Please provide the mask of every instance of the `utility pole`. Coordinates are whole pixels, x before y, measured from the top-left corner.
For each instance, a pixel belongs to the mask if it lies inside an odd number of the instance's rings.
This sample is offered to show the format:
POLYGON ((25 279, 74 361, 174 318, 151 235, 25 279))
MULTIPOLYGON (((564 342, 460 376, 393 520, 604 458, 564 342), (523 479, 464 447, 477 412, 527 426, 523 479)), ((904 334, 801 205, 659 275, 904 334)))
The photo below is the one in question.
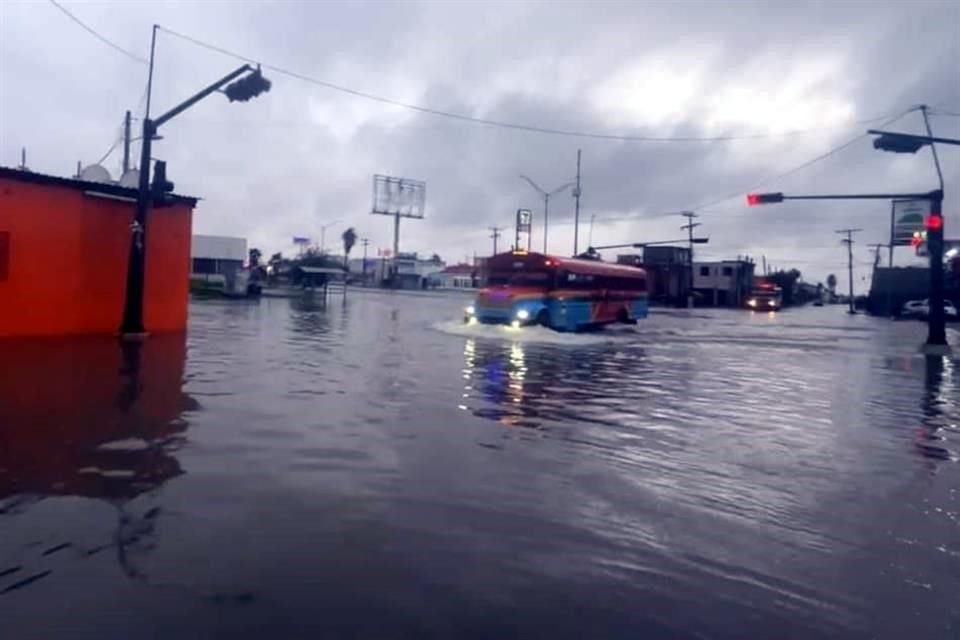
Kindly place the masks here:
POLYGON ((841 234, 845 234, 846 238, 842 239, 841 242, 847 245, 848 251, 848 274, 849 296, 849 305, 848 314, 855 314, 853 279, 853 256, 852 247, 854 243, 853 236, 854 233, 862 231, 860 228, 845 228, 847 229, 837 230, 836 233, 841 234))
POLYGON ((362 271, 362 280, 365 286, 366 284, 367 255, 368 250, 369 240, 368 238, 362 238, 361 243, 363 248, 362 271))
POLYGON ((878 268, 880 263, 880 250, 887 245, 880 243, 875 243, 867 246, 874 251, 874 262, 873 267, 875 271, 878 268))
POLYGON ((129 169, 131 134, 131 113, 128 109, 125 114, 124 125, 124 143, 123 152, 122 175, 126 173, 129 169))
POLYGON ((577 165, 576 184, 574 188, 573 195, 575 199, 574 244, 574 249, 573 256, 578 255, 578 240, 579 220, 580 208, 581 186, 581 149, 578 149, 577 156, 577 165))
POLYGON ((491 237, 493 241, 493 255, 497 255, 498 244, 498 240, 501 235, 501 232, 504 228, 492 226, 487 228, 491 230, 491 237))
POLYGON ((696 227, 701 226, 701 223, 694 223, 693 220, 698 217, 696 213, 688 211, 680 214, 688 219, 688 223, 682 226, 681 230, 688 230, 688 258, 689 262, 688 275, 687 302, 687 308, 693 308, 693 297, 694 279, 693 246, 694 242, 693 231, 696 227))

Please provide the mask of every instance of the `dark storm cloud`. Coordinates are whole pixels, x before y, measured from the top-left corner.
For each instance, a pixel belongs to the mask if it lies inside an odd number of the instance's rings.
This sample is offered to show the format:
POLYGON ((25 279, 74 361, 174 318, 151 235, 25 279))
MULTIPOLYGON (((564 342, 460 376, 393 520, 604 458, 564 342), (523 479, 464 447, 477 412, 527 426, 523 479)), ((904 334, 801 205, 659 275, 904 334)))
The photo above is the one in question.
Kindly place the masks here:
MULTIPOLYGON (((160 24, 277 66, 365 91, 458 113, 543 127, 628 135, 707 136, 817 129, 814 134, 728 143, 623 142, 552 136, 443 119, 338 93, 272 72, 272 93, 242 106, 209 99, 169 124, 155 154, 168 160, 179 190, 204 197, 195 220, 198 231, 243 235, 268 250, 284 249, 293 234, 318 235, 321 224, 342 220, 328 231, 328 245, 348 223, 382 247, 390 245, 390 220, 369 216, 370 174, 380 172, 427 180, 429 219, 404 225, 403 246, 456 258, 489 250, 488 225, 508 226, 516 207, 542 208, 540 200, 519 173, 551 189, 573 178, 577 147, 584 153, 583 240, 593 215, 596 244, 678 236, 680 217, 655 215, 717 200, 825 152, 868 127, 853 122, 923 102, 960 111, 960 8, 951 2, 663 3, 208 3, 143 3, 135 13, 119 3, 67 3, 70 10, 122 47, 146 56, 150 23, 160 24)), ((123 109, 136 108, 144 89, 145 69, 97 41, 45 2, 7 2, 0 9, 0 160, 14 165, 21 146, 28 146, 32 168, 64 175, 77 161, 95 162, 116 138, 123 109)), ((701 220, 712 241, 704 255, 764 254, 821 278, 841 256, 833 228, 864 226, 863 241, 883 241, 884 203, 785 205, 748 211, 739 197, 704 208, 701 220)), ((928 154, 899 158, 873 151, 867 139, 768 187, 797 192, 931 188, 932 170, 928 154)), ((160 33, 154 111, 161 111, 232 68, 238 61, 160 33)), ((572 248, 572 199, 561 193, 551 204, 551 249, 566 252, 572 248)), ((945 148, 948 224, 960 224, 953 195, 960 186, 960 158, 945 148)), ((935 120, 945 135, 960 133, 956 117, 935 120)), ((913 113, 892 126, 918 132, 920 121, 913 113)), ((116 174, 117 154, 105 163, 116 174)))

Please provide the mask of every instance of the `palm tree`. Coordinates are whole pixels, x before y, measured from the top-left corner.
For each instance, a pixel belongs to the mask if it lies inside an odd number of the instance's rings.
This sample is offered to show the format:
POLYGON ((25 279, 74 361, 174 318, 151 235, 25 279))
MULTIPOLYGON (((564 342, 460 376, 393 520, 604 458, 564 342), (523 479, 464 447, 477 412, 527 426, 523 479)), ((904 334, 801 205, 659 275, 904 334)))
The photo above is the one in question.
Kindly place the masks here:
POLYGON ((356 243, 357 235, 353 227, 348 227, 342 234, 342 238, 345 256, 344 257, 344 269, 348 271, 348 261, 350 252, 356 243))

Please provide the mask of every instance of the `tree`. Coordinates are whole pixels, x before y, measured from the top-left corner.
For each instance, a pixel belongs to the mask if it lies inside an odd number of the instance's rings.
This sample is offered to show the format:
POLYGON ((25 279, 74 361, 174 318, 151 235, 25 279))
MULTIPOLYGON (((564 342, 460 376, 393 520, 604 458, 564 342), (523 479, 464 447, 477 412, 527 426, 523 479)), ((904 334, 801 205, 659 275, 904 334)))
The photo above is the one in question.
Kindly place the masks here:
POLYGON ((261 251, 257 248, 251 248, 248 253, 249 263, 249 267, 253 269, 259 266, 259 263, 262 255, 261 251))
POLYGON ((827 287, 830 292, 831 296, 835 295, 835 291, 838 283, 837 278, 834 274, 829 274, 826 281, 827 287))
POLYGON ((344 249, 344 267, 347 268, 350 252, 356 243, 357 235, 353 227, 348 227, 342 234, 342 238, 344 249))

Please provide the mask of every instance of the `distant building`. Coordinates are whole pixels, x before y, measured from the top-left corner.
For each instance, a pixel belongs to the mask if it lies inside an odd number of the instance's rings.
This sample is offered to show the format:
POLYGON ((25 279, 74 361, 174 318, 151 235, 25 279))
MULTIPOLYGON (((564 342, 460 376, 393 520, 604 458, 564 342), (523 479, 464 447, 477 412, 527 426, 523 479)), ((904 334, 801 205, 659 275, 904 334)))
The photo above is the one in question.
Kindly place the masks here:
POLYGON ((695 262, 693 266, 693 287, 702 304, 709 306, 741 307, 750 293, 753 285, 755 264, 748 260, 730 260, 711 262, 695 262))
POLYGON ((443 288, 463 289, 476 288, 479 284, 479 273, 477 268, 468 264, 459 264, 446 267, 444 270, 434 275, 433 279, 438 287, 443 288))
POLYGON ((235 273, 242 268, 248 257, 247 252, 247 242, 245 238, 205 235, 192 235, 191 240, 191 275, 226 275, 235 273))
POLYGON ((648 274, 648 283, 651 301, 672 305, 685 305, 690 290, 690 251, 688 247, 670 246, 650 246, 644 247, 642 256, 618 256, 618 262, 644 267, 648 274))
POLYGON ((396 257, 383 259, 379 262, 376 280, 386 287, 405 289, 425 289, 430 286, 436 275, 443 271, 446 265, 443 261, 435 258, 427 259, 420 258, 417 253, 399 253, 396 257))

